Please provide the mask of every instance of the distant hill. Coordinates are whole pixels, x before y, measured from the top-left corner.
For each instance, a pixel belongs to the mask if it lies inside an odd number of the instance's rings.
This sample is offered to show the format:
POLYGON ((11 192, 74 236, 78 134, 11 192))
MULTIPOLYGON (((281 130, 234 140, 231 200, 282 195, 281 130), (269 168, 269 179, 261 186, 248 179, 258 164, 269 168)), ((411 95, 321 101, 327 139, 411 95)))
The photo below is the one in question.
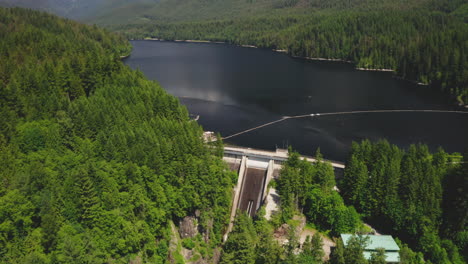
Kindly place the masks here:
POLYGON ((438 7, 442 6, 449 11, 453 11, 465 1, 461 0, 442 1, 432 0, 397 0, 393 1, 383 0, 0 0, 0 6, 18 6, 47 11, 58 15, 91 23, 103 25, 117 25, 143 23, 154 21, 170 22, 216 20, 242 18, 268 14, 284 15, 295 14, 311 14, 317 11, 329 9, 334 10, 350 10, 401 9, 409 9, 417 7, 438 7))
MULTIPOLYGON (((360 10, 389 9, 409 9, 421 6, 428 6, 435 0, 397 0, 393 1, 383 0, 161 0, 159 1, 134 1, 113 6, 108 9, 95 14, 91 19, 92 22, 102 25, 109 25, 146 23, 151 21, 170 22, 204 21, 209 20, 215 20, 236 19, 264 15, 272 15, 311 14, 321 10, 347 10, 351 9, 360 10)), ((462 2, 457 0, 451 2, 462 2)))
POLYGON ((35 9, 50 12, 58 15, 77 19, 92 14, 101 7, 102 3, 106 0, 80 0, 82 1, 74 0, 0 0, 0 5, 10 7, 16 6, 21 7, 35 9))
POLYGON ((155 4, 159 0, 0 0, 0 6, 12 7, 14 6, 35 9, 45 11, 65 17, 78 20, 89 21, 93 18, 98 17, 103 14, 111 14, 114 12, 119 13, 113 9, 117 10, 121 7, 130 4, 144 5, 148 3, 155 4))

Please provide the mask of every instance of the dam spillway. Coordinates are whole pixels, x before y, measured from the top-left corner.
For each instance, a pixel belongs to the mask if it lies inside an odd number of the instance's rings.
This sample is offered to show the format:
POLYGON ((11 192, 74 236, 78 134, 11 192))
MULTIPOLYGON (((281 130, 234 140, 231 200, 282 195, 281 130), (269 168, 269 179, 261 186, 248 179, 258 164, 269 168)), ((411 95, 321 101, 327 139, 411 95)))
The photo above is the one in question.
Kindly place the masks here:
MULTIPOLYGON (((278 178, 281 167, 288 157, 288 151, 283 149, 278 149, 275 151, 270 151, 232 146, 224 146, 224 161, 228 163, 230 169, 238 174, 238 178, 237 183, 233 191, 233 198, 231 210, 230 223, 223 239, 226 240, 228 234, 232 229, 235 217, 238 211, 246 212, 250 217, 254 217, 259 209, 264 203, 268 194, 268 186, 270 181, 274 178, 278 178)), ((334 167, 336 176, 342 174, 345 164, 337 161, 322 160, 322 162, 329 162, 334 167)), ((305 156, 300 157, 309 162, 316 162, 316 158, 305 156)))
POLYGON ((245 171, 244 180, 242 184, 241 193, 239 198, 238 209, 247 213, 250 217, 254 217, 257 211, 261 206, 263 194, 266 190, 265 186, 266 182, 267 168, 249 167, 248 164, 245 171))

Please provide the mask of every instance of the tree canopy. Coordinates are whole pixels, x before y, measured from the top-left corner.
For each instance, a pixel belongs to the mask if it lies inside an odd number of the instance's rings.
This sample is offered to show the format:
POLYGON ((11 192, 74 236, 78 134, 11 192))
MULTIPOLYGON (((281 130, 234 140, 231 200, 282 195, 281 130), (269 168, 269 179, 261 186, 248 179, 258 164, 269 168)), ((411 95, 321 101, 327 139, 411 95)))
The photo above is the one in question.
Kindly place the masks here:
POLYGON ((435 263, 463 263, 458 252, 465 252, 466 243, 464 239, 460 239, 466 231, 466 206, 461 201, 465 195, 466 185, 459 182, 462 174, 466 176, 463 171, 466 167, 466 163, 460 163, 460 158, 454 159, 440 148, 436 153, 431 153, 426 145, 412 145, 405 151, 385 141, 380 141, 375 143, 365 140, 359 144, 354 142, 346 167, 344 177, 339 186, 345 201, 353 206, 372 224, 378 227, 381 231, 395 235, 419 251, 423 252, 426 258, 435 263), (452 186, 455 182, 459 183, 458 190, 452 186))
POLYGON ((202 128, 188 117, 187 110, 172 96, 167 94, 157 83, 146 80, 141 73, 130 69, 120 61, 120 57, 129 54, 131 47, 123 37, 94 26, 88 26, 39 12, 16 8, 8 9, 0 8, 0 249, 0 263, 126 263, 136 259, 154 263, 163 262, 167 259, 170 228, 169 221, 176 220, 199 211, 202 219, 211 219, 199 224, 206 227, 211 245, 219 244, 228 218, 232 185, 235 178, 216 154, 220 153, 202 142, 202 128))

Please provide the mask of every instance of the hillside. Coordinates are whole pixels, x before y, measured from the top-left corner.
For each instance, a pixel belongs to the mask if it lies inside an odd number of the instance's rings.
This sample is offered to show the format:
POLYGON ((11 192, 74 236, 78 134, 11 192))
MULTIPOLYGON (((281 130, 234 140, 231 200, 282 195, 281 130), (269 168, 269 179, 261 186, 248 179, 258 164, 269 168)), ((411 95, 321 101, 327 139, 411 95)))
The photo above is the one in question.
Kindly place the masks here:
POLYGON ((156 83, 146 80, 140 72, 132 71, 120 61, 120 56, 129 54, 131 48, 124 38, 93 26, 87 26, 36 11, 0 8, 0 249, 0 263, 130 263, 162 263, 171 256, 177 256, 177 250, 169 247, 172 232, 171 223, 198 212, 200 229, 204 237, 204 258, 209 259, 220 242, 228 216, 234 175, 227 171, 218 154, 202 142, 202 128, 188 118, 187 110, 173 97, 169 95, 156 83))
MULTIPOLYGON (((0 10, 0 263, 144 263, 279 263, 291 264, 310 263, 323 264, 322 236, 369 231, 362 223, 363 216, 378 228, 402 239, 400 255, 402 263, 417 264, 432 263, 463 264, 466 253, 466 188, 463 182, 467 172, 466 156, 446 154, 443 150, 431 154, 425 145, 411 146, 407 151, 385 142, 354 144, 342 179, 337 184, 331 163, 321 162, 322 157, 318 149, 315 155, 319 162, 308 163, 292 150, 278 177, 269 187, 278 189, 281 209, 267 222, 263 207, 253 219, 242 213, 237 215, 236 224, 225 242, 220 241, 228 222, 232 188, 238 179, 221 160, 222 145, 207 146, 202 140, 202 128, 188 117, 187 110, 172 96, 167 94, 157 83, 146 80, 140 72, 132 71, 121 62, 120 57, 130 53, 131 47, 123 37, 94 26, 86 26, 45 13, 17 8, 0 10), (295 233, 298 216, 317 230, 301 246, 295 233), (272 234, 280 229, 289 242, 280 245, 272 234), (178 227, 192 234, 180 238, 178 227), (335 184, 343 191, 335 192, 335 184), (422 253, 414 252, 405 243, 422 253)), ((338 242, 329 263, 385 263, 385 258, 377 253, 368 261, 361 255, 366 241, 355 241, 354 246, 345 248, 338 242)))
POLYGON ((191 21, 201 21, 217 19, 229 19, 244 18, 261 15, 272 14, 284 15, 291 14, 306 14, 310 15, 322 10, 354 10, 369 11, 378 9, 397 10, 409 10, 415 8, 443 8, 446 12, 453 11, 464 2, 460 0, 445 1, 427 0, 399 0, 395 1, 375 0, 333 0, 329 1, 317 0, 226 0, 222 1, 214 0, 83 0, 0 0, 0 6, 16 6, 42 10, 62 16, 87 22, 97 23, 101 25, 119 25, 131 23, 144 23, 156 20, 162 22, 191 21))
MULTIPOLYGON (((415 0, 407 1, 403 0, 393 1, 371 0, 334 0, 330 1, 316 0, 226 0, 222 1, 216 0, 173 0, 145 1, 140 0, 127 3, 113 3, 107 9, 88 17, 94 23, 102 25, 117 25, 153 22, 179 22, 217 20, 251 18, 255 16, 270 15, 285 15, 300 14, 313 15, 317 12, 324 10, 340 11, 341 10, 356 10, 367 11, 379 9, 398 10, 407 10, 420 7, 432 7, 436 1, 430 0, 415 0)), ((458 6, 457 1, 462 3, 461 0, 452 1, 454 6, 458 6)))
POLYGON ((114 9, 118 9, 120 7, 131 3, 136 5, 140 5, 146 3, 151 3, 153 4, 159 0, 81 0, 0 0, 0 6, 11 7, 18 7, 29 8, 49 12, 61 16, 73 19, 81 20, 85 21, 93 17, 98 16, 103 13, 107 13, 114 9))

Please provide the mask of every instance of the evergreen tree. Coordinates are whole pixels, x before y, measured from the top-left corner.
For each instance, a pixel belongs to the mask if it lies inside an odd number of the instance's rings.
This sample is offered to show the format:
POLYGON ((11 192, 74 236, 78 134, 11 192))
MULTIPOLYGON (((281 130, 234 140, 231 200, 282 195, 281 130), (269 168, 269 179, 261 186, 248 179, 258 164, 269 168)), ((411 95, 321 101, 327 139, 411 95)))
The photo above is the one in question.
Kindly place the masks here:
POLYGON ((368 242, 368 238, 367 236, 357 235, 358 236, 353 236, 348 240, 344 251, 344 255, 345 263, 348 264, 354 263, 357 264, 367 264, 367 260, 364 258, 364 254, 363 253, 366 246, 368 242))
POLYGON ((247 263, 255 263, 255 246, 257 243, 257 238, 252 221, 249 216, 244 213, 239 212, 236 217, 234 228, 229 235, 228 239, 224 245, 220 263, 236 263, 240 264, 247 263))
POLYGON ((80 201, 81 215, 81 220, 89 227, 93 227, 96 222, 100 217, 100 209, 101 211, 99 200, 97 196, 91 179, 88 174, 88 172, 84 169, 82 169, 76 173, 77 181, 78 193, 80 201))
POLYGON ((321 237, 319 233, 317 231, 312 237, 311 244, 311 248, 310 255, 312 256, 316 263, 321 263, 323 259, 325 254, 323 250, 323 242, 321 237))
POLYGON ((346 264, 345 259, 345 249, 342 241, 340 240, 342 239, 337 239, 336 243, 336 247, 331 251, 330 258, 330 263, 333 264, 346 264))
POLYGON ((377 247, 376 252, 371 253, 371 256, 368 263, 371 264, 385 264, 387 263, 385 259, 386 259, 385 251, 386 250, 382 248, 378 248, 377 247))

